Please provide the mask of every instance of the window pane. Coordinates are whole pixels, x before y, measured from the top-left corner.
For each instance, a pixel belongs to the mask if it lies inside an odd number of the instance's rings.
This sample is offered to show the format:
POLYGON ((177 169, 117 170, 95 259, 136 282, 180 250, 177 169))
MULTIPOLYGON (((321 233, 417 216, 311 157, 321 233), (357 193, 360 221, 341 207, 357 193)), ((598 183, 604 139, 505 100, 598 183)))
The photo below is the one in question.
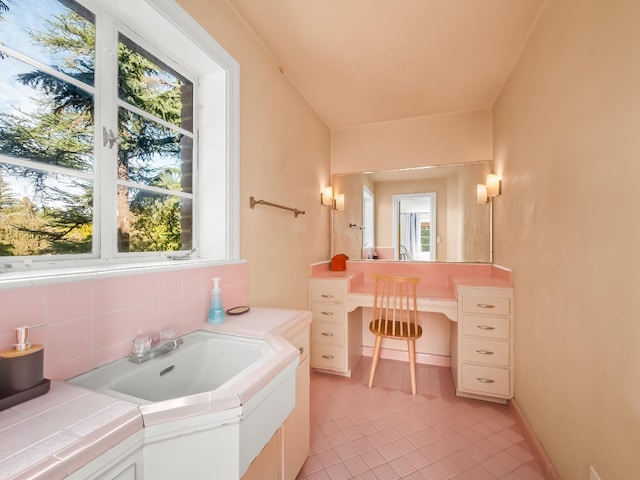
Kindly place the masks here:
POLYGON ((119 187, 118 198, 118 251, 123 252, 144 252, 190 250, 192 246, 192 201, 172 195, 165 195, 134 188, 119 187))
POLYGON ((188 193, 192 193, 192 155, 193 143, 192 139, 129 111, 123 108, 119 108, 119 122, 120 128, 119 137, 121 141, 118 146, 118 178, 140 184, 188 193))
POLYGON ((12 1, 4 0, 0 5, 5 5, 5 9, 0 8, 0 33, 1 43, 27 56, 90 85, 94 85, 95 53, 95 22, 93 14, 77 4, 68 0, 61 2, 54 0, 28 0, 12 1))
POLYGON ((167 122, 191 132, 193 131, 193 84, 164 64, 159 60, 120 33, 118 51, 118 87, 120 99, 146 112, 167 122))
POLYGON ((0 153, 9 156, 88 172, 93 170, 93 98, 91 94, 11 57, 6 56, 0 60, 0 84, 4 85, 0 96, 0 153))
POLYGON ((431 234, 430 222, 421 222, 421 227, 420 231, 421 237, 421 252, 430 252, 431 240, 430 236, 431 234))
POLYGON ((39 170, 0 164, 0 256, 92 253, 93 190, 91 182, 85 180, 64 175, 47 173, 39 170))

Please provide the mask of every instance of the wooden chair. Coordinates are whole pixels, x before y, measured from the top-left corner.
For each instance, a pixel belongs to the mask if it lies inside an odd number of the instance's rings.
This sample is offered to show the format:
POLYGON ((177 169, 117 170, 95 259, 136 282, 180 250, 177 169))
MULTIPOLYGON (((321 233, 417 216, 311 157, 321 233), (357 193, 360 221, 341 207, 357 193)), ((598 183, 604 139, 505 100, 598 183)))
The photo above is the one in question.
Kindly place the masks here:
POLYGON ((411 376, 412 393, 416 395, 416 375, 415 340, 422 336, 422 328, 418 323, 416 300, 416 286, 419 282, 419 278, 412 277, 378 274, 374 274, 375 285, 374 298, 374 305, 372 311, 372 319, 369 326, 370 331, 375 335, 375 343, 368 387, 371 388, 378 363, 382 338, 398 339, 407 341, 411 376))

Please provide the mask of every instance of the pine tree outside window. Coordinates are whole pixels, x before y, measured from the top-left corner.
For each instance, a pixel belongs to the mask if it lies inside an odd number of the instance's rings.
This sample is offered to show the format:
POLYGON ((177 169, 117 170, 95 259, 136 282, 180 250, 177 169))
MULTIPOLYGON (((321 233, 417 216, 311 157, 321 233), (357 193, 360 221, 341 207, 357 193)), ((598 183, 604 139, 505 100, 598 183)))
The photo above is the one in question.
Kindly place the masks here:
MULTIPOLYGON (((83 2, 84 6, 71 0, 0 0, 0 213, 0 258, 10 261, 17 258, 44 259, 106 259, 136 257, 154 258, 169 253, 189 253, 198 246, 198 182, 198 110, 194 108, 200 78, 160 53, 164 51, 100 9, 99 3, 83 2)), ((201 80, 208 85, 222 85, 218 71, 201 80)), ((221 124, 220 114, 204 112, 212 125, 221 124)), ((225 218, 225 211, 210 217, 225 218)), ((210 164, 203 169, 211 174, 210 164)))

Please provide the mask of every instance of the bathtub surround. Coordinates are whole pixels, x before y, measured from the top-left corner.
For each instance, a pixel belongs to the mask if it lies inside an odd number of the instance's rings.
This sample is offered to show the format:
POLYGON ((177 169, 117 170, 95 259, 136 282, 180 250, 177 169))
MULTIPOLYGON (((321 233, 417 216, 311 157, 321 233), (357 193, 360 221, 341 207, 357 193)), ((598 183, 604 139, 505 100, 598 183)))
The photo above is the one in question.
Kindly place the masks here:
POLYGON ((241 261, 227 264, 201 263, 173 265, 145 269, 101 272, 90 274, 63 275, 55 274, 22 281, 21 287, 9 288, 12 282, 0 280, 0 304, 3 312, 0 318, 0 350, 10 348, 16 327, 44 323, 45 327, 34 330, 31 334, 31 341, 45 346, 44 373, 45 378, 62 380, 130 354, 133 337, 142 332, 158 330, 167 326, 174 326, 177 336, 205 326, 210 303, 211 277, 220 277, 224 285, 223 304, 231 306, 247 304, 247 264, 241 261))

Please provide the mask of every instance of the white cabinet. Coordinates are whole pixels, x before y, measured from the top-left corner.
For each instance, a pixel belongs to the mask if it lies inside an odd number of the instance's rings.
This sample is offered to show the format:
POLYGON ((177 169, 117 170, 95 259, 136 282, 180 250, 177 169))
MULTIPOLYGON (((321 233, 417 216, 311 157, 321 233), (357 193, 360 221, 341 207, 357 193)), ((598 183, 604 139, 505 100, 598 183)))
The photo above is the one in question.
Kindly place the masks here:
POLYGON ((142 451, 144 435, 141 431, 121 442, 106 452, 78 470, 74 472, 66 478, 70 480, 143 480, 143 455, 142 451))
POLYGON ((295 480, 310 452, 310 411, 309 336, 309 327, 308 322, 286 331, 283 336, 300 352, 299 363, 296 372, 295 407, 268 443, 250 465, 246 473, 242 476, 242 480, 295 480))
POLYGON ((106 471, 95 478, 97 480, 142 480, 142 456, 141 451, 118 462, 106 471))
POLYGON ((348 290, 348 279, 310 279, 310 293, 312 318, 311 335, 311 367, 324 372, 350 376, 357 365, 362 353, 361 328, 361 316, 360 309, 349 314, 346 310, 345 301, 348 290))
POLYGON ((451 325, 451 355, 452 371, 457 395, 501 402, 513 397, 514 387, 514 332, 513 309, 513 288, 506 288, 460 286, 458 290, 458 322, 451 325))

